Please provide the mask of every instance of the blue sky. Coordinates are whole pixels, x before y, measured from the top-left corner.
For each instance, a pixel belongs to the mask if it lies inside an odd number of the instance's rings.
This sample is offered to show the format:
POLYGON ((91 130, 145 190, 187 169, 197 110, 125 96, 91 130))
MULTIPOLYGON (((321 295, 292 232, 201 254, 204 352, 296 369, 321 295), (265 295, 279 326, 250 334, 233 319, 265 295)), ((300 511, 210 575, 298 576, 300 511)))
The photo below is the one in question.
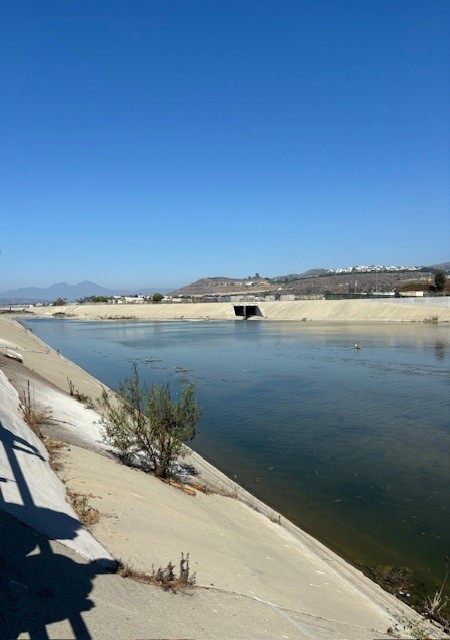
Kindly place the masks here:
POLYGON ((18 0, 3 4, 0 26, 0 163, 0 291, 23 286, 45 286, 62 281, 74 284, 87 278, 107 287, 181 286, 203 276, 246 277, 256 272, 269 276, 300 272, 313 267, 338 267, 357 264, 427 264, 450 260, 449 205, 449 118, 450 4, 445 0, 79 0, 18 0))

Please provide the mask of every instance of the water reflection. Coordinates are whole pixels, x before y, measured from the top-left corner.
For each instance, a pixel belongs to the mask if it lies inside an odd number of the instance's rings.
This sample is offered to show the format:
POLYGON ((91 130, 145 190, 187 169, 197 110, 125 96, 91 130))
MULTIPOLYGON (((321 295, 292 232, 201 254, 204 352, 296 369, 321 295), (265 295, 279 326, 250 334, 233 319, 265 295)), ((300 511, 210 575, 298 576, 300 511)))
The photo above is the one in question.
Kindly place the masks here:
POLYGON ((447 342, 441 339, 437 339, 436 338, 434 347, 435 351, 435 356, 437 361, 444 361, 446 357, 446 351, 448 347, 449 346, 447 342))

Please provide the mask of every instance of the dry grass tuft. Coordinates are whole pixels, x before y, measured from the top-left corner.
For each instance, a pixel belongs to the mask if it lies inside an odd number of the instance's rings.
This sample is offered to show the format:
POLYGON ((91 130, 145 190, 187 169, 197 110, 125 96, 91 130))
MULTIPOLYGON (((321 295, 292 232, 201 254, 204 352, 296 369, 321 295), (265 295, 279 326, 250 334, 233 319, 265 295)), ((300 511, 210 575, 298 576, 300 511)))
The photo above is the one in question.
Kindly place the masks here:
POLYGON ((60 471, 62 467, 58 460, 58 455, 61 449, 67 447, 66 443, 62 441, 57 441, 45 436, 44 435, 43 441, 46 448, 49 454, 49 462, 52 469, 56 472, 60 471))
POLYGON ((171 479, 162 479, 162 481, 171 486, 180 490, 186 494, 188 495, 195 496, 197 492, 193 489, 191 485, 186 485, 171 479))
POLYGON ((160 567, 156 570, 153 566, 151 574, 136 570, 131 565, 118 562, 117 574, 125 578, 128 578, 138 582, 152 584, 160 587, 166 591, 171 591, 176 594, 178 590, 184 590, 194 587, 196 579, 195 574, 190 575, 189 560, 189 553, 185 556, 181 552, 180 568, 179 577, 174 572, 175 566, 170 561, 165 568, 160 567))
POLYGON ((27 385, 27 389, 22 391, 19 395, 20 401, 20 408, 24 420, 38 437, 43 438, 39 426, 48 422, 52 419, 52 412, 50 407, 42 407, 37 405, 31 394, 30 383, 28 380, 27 385))
POLYGON ((95 409, 95 404, 91 398, 87 394, 79 392, 75 387, 71 379, 67 377, 67 379, 69 390, 69 394, 73 397, 78 401, 83 404, 88 408, 95 409))
POLYGON ((213 490, 198 482, 194 481, 189 483, 189 486, 193 488, 194 490, 198 491, 207 495, 214 493, 213 490))
POLYGON ((442 610, 448 605, 448 597, 443 594, 444 588, 448 580, 450 568, 449 565, 449 560, 448 556, 445 556, 446 571, 440 587, 436 589, 433 597, 427 596, 424 609, 424 613, 427 618, 436 622, 444 627, 446 633, 450 633, 450 618, 442 610))
POLYGON ((82 524, 87 528, 91 527, 99 521, 99 511, 88 504, 88 498, 94 496, 81 494, 67 489, 67 495, 82 524))

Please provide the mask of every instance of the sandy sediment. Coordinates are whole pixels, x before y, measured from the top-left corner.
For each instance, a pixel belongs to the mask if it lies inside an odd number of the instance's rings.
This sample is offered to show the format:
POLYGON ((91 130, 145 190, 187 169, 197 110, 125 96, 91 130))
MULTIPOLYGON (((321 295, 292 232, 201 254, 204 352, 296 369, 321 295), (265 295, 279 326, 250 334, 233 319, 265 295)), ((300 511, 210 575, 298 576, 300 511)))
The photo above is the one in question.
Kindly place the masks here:
MULTIPOLYGON (((97 397, 101 384, 15 322, 5 317, 0 319, 0 351, 13 347, 22 353, 23 362, 0 360, 6 375, 20 388, 29 378, 40 402, 53 408, 55 420, 61 423, 60 433, 70 445, 61 456, 62 472, 71 490, 88 495, 90 503, 100 512, 100 519, 93 529, 94 536, 111 555, 143 571, 151 571, 152 565, 165 566, 169 560, 177 563, 181 551, 190 553, 192 571, 196 571, 199 588, 193 592, 188 609, 191 613, 184 622, 183 637, 216 638, 360 638, 389 637, 387 630, 404 618, 418 620, 414 612, 369 580, 364 575, 296 526, 282 519, 281 525, 273 519, 271 510, 240 488, 238 492, 252 507, 232 497, 198 492, 194 497, 137 470, 125 467, 106 455, 99 441, 99 427, 94 415, 68 395, 67 377, 72 379, 79 391, 97 397)), ((128 606, 123 589, 114 589, 103 598, 100 588, 92 594, 95 606, 92 614, 83 613, 86 624, 110 624, 112 606, 126 611, 142 601, 140 616, 144 618, 160 598, 146 600, 135 594, 128 606)), ((179 612, 186 607, 175 600, 165 599, 162 625, 154 621, 144 630, 148 637, 166 637, 180 633, 179 612)), ((200 480, 222 489, 230 486, 230 480, 193 452, 190 461, 198 468, 200 480)), ((14 410, 11 406, 1 417, 5 427, 9 422, 14 410)), ((126 637, 118 618, 116 634, 126 637)), ((30 483, 42 481, 38 473, 33 472, 30 483)), ((128 633, 132 623, 124 621, 128 633)))
MULTIPOLYGON (((310 301, 287 301, 246 303, 258 305, 261 314, 260 319, 283 321, 345 322, 450 322, 450 307, 434 307, 423 305, 407 305, 393 301, 385 302, 370 300, 314 300, 310 301)), ((163 303, 159 304, 120 304, 70 305, 62 307, 37 307, 30 309, 31 313, 40 317, 50 317, 55 314, 64 314, 75 319, 88 320, 128 319, 133 320, 233 320, 237 318, 232 303, 163 303)))

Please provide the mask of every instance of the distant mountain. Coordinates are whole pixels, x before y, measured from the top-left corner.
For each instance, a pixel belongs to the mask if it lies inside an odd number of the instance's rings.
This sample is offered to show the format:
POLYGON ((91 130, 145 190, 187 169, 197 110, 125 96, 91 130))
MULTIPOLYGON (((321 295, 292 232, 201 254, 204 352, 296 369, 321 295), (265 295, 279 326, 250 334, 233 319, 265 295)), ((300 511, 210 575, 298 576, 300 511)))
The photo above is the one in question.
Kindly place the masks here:
POLYGON ((442 269, 446 272, 450 272, 450 262, 442 262, 444 263, 436 264, 435 264, 428 268, 432 269, 430 270, 438 269, 442 269))
POLYGON ((305 278, 316 277, 323 275, 329 272, 329 269, 321 268, 313 268, 299 274, 288 274, 271 278, 271 280, 275 281, 288 280, 293 280, 305 278))
POLYGON ((44 302, 50 302, 60 298, 67 299, 69 302, 89 296, 107 296, 138 293, 146 295, 156 292, 167 293, 170 289, 154 287, 130 291, 120 290, 113 290, 105 288, 91 281, 84 281, 74 285, 70 285, 65 282, 57 283, 45 288, 30 287, 7 291, 0 293, 0 301, 4 304, 44 302))

